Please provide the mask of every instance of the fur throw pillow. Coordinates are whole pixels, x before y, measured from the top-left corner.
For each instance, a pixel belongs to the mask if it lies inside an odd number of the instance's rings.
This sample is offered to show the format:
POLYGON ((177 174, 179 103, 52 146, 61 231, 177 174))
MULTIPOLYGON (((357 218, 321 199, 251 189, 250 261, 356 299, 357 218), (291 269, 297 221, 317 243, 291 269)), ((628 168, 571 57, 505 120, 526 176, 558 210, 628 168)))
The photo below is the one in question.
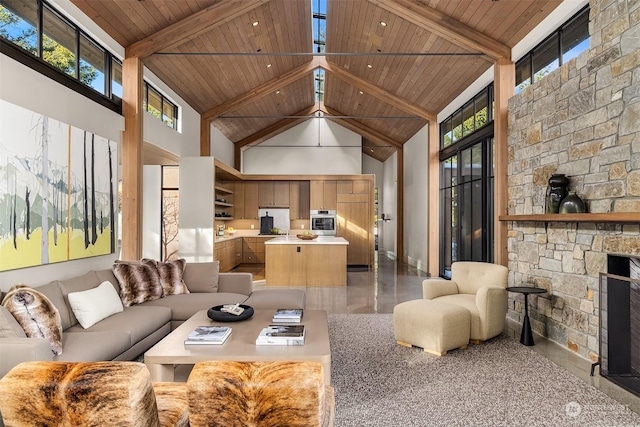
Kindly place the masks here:
POLYGON ((154 262, 159 274, 161 285, 165 295, 185 294, 190 292, 183 280, 183 274, 185 270, 186 262, 185 258, 166 262, 154 262))
POLYGON ((2 304, 14 317, 23 329, 27 337, 33 338, 34 337, 44 338, 48 340, 53 354, 58 355, 62 354, 62 326, 61 317, 58 310, 45 295, 38 291, 23 285, 15 285, 9 291, 3 299, 2 304))
POLYGON ((158 271, 153 261, 125 263, 127 262, 119 262, 113 265, 113 272, 120 285, 120 297, 125 307, 162 298, 164 297, 164 292, 160 280, 158 271))

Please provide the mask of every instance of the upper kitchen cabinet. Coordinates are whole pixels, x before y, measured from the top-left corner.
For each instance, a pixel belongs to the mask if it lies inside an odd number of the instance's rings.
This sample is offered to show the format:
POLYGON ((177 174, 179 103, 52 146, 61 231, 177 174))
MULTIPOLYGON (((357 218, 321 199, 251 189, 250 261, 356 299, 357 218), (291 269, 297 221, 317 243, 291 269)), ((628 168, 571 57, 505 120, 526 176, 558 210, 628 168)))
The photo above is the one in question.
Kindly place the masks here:
POLYGON ((337 180, 312 180, 310 183, 310 210, 333 210, 337 209, 337 180))
POLYGON ((245 197, 244 195, 245 191, 244 182, 237 181, 233 184, 234 192, 234 219, 244 219, 245 213, 245 197))
POLYGON ((258 213, 258 183, 249 181, 245 182, 238 181, 234 183, 234 219, 257 219, 258 213))
POLYGON ((290 183, 287 181, 259 181, 258 186, 258 201, 259 207, 279 207, 288 208, 290 204, 290 183))
POLYGON ((244 184, 244 219, 258 219, 259 199, 259 187, 258 182, 254 181, 245 181, 244 184))
POLYGON ((370 181, 366 180, 341 180, 337 182, 337 194, 369 194, 370 181))
POLYGON ((290 219, 310 219, 310 188, 309 181, 290 181, 290 219))

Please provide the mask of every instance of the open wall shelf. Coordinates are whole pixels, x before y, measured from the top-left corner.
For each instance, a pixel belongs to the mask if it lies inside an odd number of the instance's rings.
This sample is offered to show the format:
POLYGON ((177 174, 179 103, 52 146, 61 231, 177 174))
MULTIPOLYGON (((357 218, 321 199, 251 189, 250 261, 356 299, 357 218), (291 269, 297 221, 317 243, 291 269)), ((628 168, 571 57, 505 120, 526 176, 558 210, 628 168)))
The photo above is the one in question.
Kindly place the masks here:
POLYGON ((518 221, 553 222, 571 222, 576 223, 580 222, 591 223, 640 223, 640 213, 630 212, 614 212, 612 213, 583 213, 561 214, 540 214, 518 215, 503 215, 499 216, 499 221, 518 221))

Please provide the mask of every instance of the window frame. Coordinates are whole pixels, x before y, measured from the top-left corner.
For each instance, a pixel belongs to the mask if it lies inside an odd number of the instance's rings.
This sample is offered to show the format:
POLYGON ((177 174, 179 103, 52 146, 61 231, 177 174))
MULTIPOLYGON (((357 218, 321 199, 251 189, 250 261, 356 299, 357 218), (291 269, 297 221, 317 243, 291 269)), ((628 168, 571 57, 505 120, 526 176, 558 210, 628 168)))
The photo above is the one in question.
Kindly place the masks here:
POLYGON ((461 107, 440 123, 440 141, 439 164, 440 172, 439 198, 440 202, 439 225, 441 236, 440 242, 439 277, 449 278, 450 271, 447 266, 447 260, 453 262, 453 244, 455 240, 458 259, 463 248, 461 213, 463 209, 462 198, 462 191, 467 184, 480 183, 481 208, 480 217, 482 236, 480 253, 475 255, 473 239, 470 248, 474 260, 490 262, 493 260, 493 220, 494 212, 492 203, 494 180, 494 119, 493 115, 494 95, 494 84, 490 83, 461 107), (475 178, 468 181, 462 182, 463 153, 479 145, 481 150, 482 173, 479 178, 475 178), (461 136, 454 141, 452 135, 450 144, 445 147, 444 142, 445 135, 450 131, 453 136, 453 123, 459 117, 462 122, 461 136), (449 161, 456 156, 456 176, 451 175, 451 179, 445 183, 445 164, 449 161), (473 119, 473 130, 464 134, 464 110, 472 110, 473 115, 466 119, 473 119), (457 207, 455 215, 459 222, 454 226, 453 210, 447 208, 447 191, 452 204, 455 198, 457 207), (486 122, 478 127, 477 113, 486 107, 486 122), (447 227, 451 227, 448 233, 447 227), (449 242, 450 247, 446 247, 449 242))
POLYGON ((111 86, 112 76, 111 60, 115 60, 121 64, 121 61, 106 48, 69 19, 55 7, 43 0, 33 0, 37 10, 37 24, 35 29, 37 34, 37 55, 32 53, 7 39, 0 37, 0 52, 9 57, 43 75, 117 113, 122 115, 122 100, 118 97, 113 95, 111 86), (43 17, 46 9, 71 27, 75 33, 74 47, 75 63, 75 76, 68 74, 43 59, 43 17), (81 81, 80 70, 81 53, 80 48, 80 40, 82 36, 99 48, 105 53, 105 60, 104 79, 106 88, 104 94, 85 84, 81 81))
MULTIPOLYGON (((589 40, 591 37, 588 30, 588 25, 589 21, 588 16, 590 12, 590 5, 588 4, 572 16, 544 39, 518 60, 515 65, 516 71, 516 93, 517 93, 530 85, 539 81, 545 76, 543 76, 534 81, 536 73, 534 69, 535 62, 535 53, 555 37, 557 40, 555 41, 556 45, 557 58, 555 58, 557 65, 556 69, 560 67, 566 62, 563 58, 563 33, 575 22, 586 14, 587 33, 588 37, 584 40, 589 40), (519 70, 528 71, 529 77, 519 82, 517 80, 519 70), (524 65, 526 61, 530 61, 527 66, 524 65)), ((519 74, 527 74, 522 72, 519 74)))
MULTIPOLYGON (((179 116, 178 118, 179 109, 178 105, 165 96, 159 89, 147 81, 145 79, 144 84, 144 107, 145 111, 163 123, 171 129, 178 131, 178 124, 179 116), (156 117, 150 109, 149 98, 149 91, 151 90, 160 96, 160 102, 159 117, 156 117), (173 112, 172 123, 170 124, 164 120, 164 112, 165 104, 168 104, 173 112)), ((151 107, 155 109, 157 107, 151 107)))

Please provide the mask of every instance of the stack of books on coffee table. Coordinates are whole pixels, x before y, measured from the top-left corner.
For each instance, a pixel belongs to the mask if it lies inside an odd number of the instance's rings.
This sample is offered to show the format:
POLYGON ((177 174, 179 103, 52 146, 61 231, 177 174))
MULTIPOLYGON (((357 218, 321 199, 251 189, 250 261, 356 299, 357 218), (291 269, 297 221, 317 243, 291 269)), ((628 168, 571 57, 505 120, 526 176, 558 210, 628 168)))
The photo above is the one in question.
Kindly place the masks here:
POLYGON ((226 326, 198 326, 192 331, 184 342, 187 345, 220 345, 224 343, 231 333, 232 329, 226 326))
POLYGON ((305 337, 305 329, 304 325, 269 325, 269 327, 263 328, 256 340, 256 345, 283 345, 300 346, 304 345, 305 337))
POLYGON ((277 309, 273 315, 272 322, 277 323, 300 323, 303 313, 303 309, 277 309))

